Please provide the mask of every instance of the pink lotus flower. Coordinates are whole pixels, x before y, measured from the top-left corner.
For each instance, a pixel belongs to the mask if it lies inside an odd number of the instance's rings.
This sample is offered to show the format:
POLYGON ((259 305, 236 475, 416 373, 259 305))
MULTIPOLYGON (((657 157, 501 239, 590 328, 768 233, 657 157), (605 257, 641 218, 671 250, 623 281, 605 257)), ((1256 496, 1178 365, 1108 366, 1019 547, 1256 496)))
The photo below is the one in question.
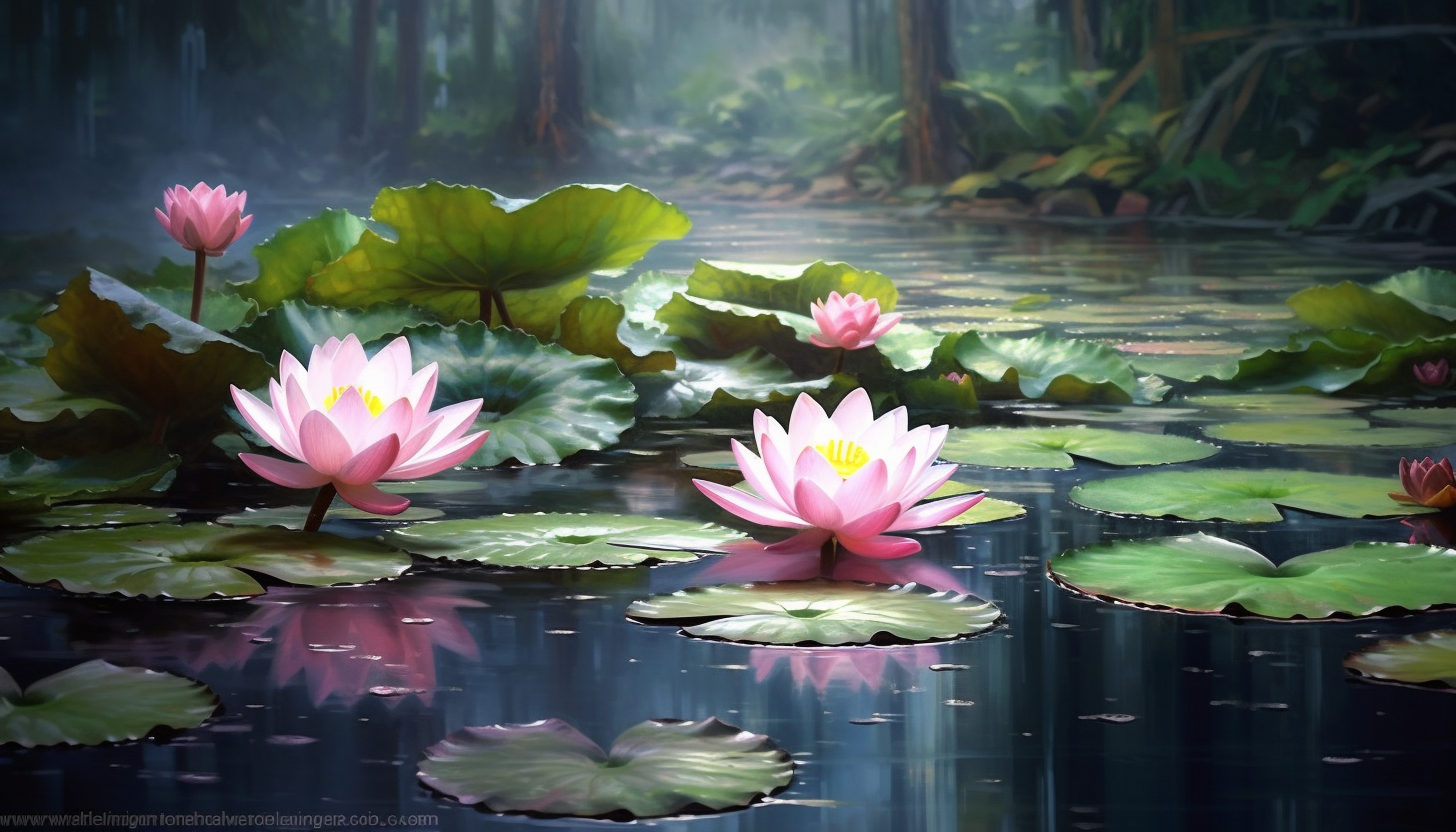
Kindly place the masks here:
POLYGON ((826 302, 817 300, 811 306, 812 315, 819 328, 819 333, 810 336, 810 342, 820 347, 856 350, 870 346, 901 320, 902 314, 881 315, 879 301, 874 299, 866 301, 854 292, 841 297, 838 292, 831 292, 826 302))
POLYGON ((1456 480, 1450 460, 1444 458, 1437 463, 1428 457, 1420 461, 1409 461, 1402 458, 1399 465, 1400 477, 1406 493, 1390 492, 1389 496, 1395 501, 1443 509, 1456 506, 1456 480))
POLYGON ((1450 381, 1450 370, 1448 361, 1444 358, 1434 362, 1429 361, 1412 366, 1413 373, 1420 384, 1431 387, 1443 387, 1450 381))
POLYGON ((252 215, 242 216, 247 194, 243 191, 228 195, 222 185, 210 189, 204 182, 200 182, 190 190, 179 184, 164 192, 165 214, 162 209, 154 209, 157 219, 165 230, 184 248, 211 256, 221 256, 229 245, 247 230, 253 219, 252 215))
POLYGON ((752 493, 702 480, 693 483, 719 506, 746 520, 770 526, 801 529, 793 538, 766 546, 766 551, 785 553, 819 550, 833 540, 844 550, 866 557, 891 558, 912 555, 922 547, 914 540, 883 533, 935 526, 964 512, 982 499, 982 494, 963 495, 915 506, 947 481, 958 466, 934 464, 948 428, 923 426, 907 431, 907 410, 902 406, 875 420, 867 392, 861 388, 850 392, 830 417, 808 394, 801 394, 792 412, 788 430, 758 410, 753 417, 760 458, 734 439, 731 447, 752 493))
POLYGON ((285 487, 308 488, 332 485, 349 504, 369 512, 393 516, 407 509, 410 500, 378 490, 375 481, 415 479, 455 466, 473 454, 487 438, 488 430, 466 435, 483 405, 479 398, 430 412, 439 370, 434 362, 413 375, 409 342, 400 336, 368 360, 357 338, 350 333, 342 342, 335 338, 314 349, 307 369, 285 350, 280 361, 280 378, 269 383, 271 406, 234 386, 232 396, 247 423, 271 446, 302 462, 287 462, 246 452, 238 457, 261 477, 285 487))

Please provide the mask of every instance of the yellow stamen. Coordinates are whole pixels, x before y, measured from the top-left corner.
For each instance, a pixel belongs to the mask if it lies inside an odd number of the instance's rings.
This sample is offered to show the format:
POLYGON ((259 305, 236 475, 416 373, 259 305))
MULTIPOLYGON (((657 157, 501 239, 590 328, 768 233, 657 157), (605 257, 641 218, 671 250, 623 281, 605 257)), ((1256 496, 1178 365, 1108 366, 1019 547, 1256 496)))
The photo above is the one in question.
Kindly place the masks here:
POLYGON ((870 456, 864 448, 853 442, 846 440, 833 440, 815 447, 829 462, 836 472, 843 478, 849 477, 871 460, 870 456))
POLYGON ((378 417, 385 408, 384 404, 378 396, 367 389, 355 386, 335 386, 322 404, 326 410, 331 410, 346 391, 354 388, 359 394, 372 416, 378 417))

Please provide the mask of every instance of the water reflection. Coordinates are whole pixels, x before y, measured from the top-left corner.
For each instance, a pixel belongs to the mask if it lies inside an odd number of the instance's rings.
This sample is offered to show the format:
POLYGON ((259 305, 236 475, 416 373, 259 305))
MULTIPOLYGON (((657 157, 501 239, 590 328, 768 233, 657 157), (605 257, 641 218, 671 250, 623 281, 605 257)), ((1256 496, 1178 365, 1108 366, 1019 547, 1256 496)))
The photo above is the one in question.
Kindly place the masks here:
POLYGON ((764 544, 752 540, 725 546, 729 553, 722 557, 708 560, 696 576, 698 584, 808 580, 821 577, 837 580, 893 585, 913 583, 936 590, 948 590, 961 593, 969 591, 951 571, 931 560, 923 554, 897 559, 874 559, 841 552, 827 572, 823 569, 818 552, 776 553, 765 551, 764 544))
POLYGON ((918 676, 920 670, 940 663, 940 649, 932 644, 883 648, 875 647, 842 647, 796 648, 756 647, 750 651, 749 664, 753 669, 755 681, 762 683, 781 668, 787 668, 796 688, 808 685, 822 695, 835 686, 875 693, 887 688, 908 687, 918 676))

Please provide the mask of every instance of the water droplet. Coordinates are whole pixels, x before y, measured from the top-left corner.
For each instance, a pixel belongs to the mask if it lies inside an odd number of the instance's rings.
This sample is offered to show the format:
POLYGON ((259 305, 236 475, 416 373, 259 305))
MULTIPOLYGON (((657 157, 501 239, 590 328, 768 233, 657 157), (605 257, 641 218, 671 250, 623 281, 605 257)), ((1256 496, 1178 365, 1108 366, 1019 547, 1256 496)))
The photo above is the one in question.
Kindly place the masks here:
POLYGON ((933 664, 929 666, 929 670, 938 672, 951 671, 958 671, 971 669, 969 665, 957 664, 943 664, 933 664))
POLYGON ((999 569, 997 570, 986 570, 983 574, 993 577, 1009 577, 1022 576, 1028 573, 1023 569, 999 569))
POLYGON ((318 741, 318 738, 301 735, 280 735, 270 735, 264 740, 270 744, 284 746, 295 746, 311 744, 318 741))
POLYGON ((400 619, 400 622, 406 624, 429 624, 434 622, 434 619, 422 617, 423 618, 416 618, 406 617, 400 619))
POLYGON ((1107 713, 1100 714, 1082 715, 1078 717, 1079 720, 1096 721, 1114 724, 1122 724, 1134 721, 1137 717, 1129 714, 1107 713))
POLYGON ((870 717, 854 719, 849 720, 850 724, 859 725, 872 725, 887 722, 888 720, 883 717, 875 716, 870 717))
POLYGON ((973 700, 952 699, 944 700, 943 704, 950 706, 964 707, 971 706, 975 704, 973 700))
POLYGON ((368 689, 369 693, 376 696, 386 697, 399 696, 424 692, 419 690, 407 687, 395 686, 375 686, 368 689))
POLYGON ((1362 758, 1356 757, 1330 756, 1322 757, 1322 762, 1335 765, 1344 765, 1362 762, 1362 758))
POLYGON ((184 783, 207 784, 219 782, 220 776, 215 773, 206 773, 180 772, 175 775, 175 779, 180 782, 184 783))

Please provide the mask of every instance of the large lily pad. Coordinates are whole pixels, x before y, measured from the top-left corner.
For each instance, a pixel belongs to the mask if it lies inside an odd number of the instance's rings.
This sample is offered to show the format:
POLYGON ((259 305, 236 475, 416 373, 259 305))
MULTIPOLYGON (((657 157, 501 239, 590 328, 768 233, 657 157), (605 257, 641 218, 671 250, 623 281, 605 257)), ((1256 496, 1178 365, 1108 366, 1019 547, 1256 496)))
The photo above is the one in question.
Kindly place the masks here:
MULTIPOLYGON (((226 332, 244 325, 254 319, 258 312, 258 307, 252 300, 210 289, 205 289, 203 295, 198 324, 207 329, 217 332, 226 332)), ((190 314, 193 293, 190 285, 185 288, 168 289, 150 288, 142 290, 145 297, 182 318, 190 314)))
MULTIPOLYGON (((986 523, 1025 516, 1027 512, 1026 507, 1014 502, 988 497, 984 497, 965 512, 940 524, 940 527, 986 523)), ((956 495, 985 491, 985 489, 954 481, 948 481, 925 498, 928 501, 956 495)))
POLYGON ((468 805, 481 805, 490 811, 590 817, 658 817, 694 811, 719 811, 746 806, 789 785, 793 775, 793 759, 766 736, 750 733, 712 718, 697 721, 649 720, 624 731, 608 753, 570 725, 556 718, 522 725, 494 725, 464 728, 426 750, 417 775, 423 783, 468 805))
POLYGON ((1445 429, 1433 427, 1372 427, 1363 419, 1352 417, 1307 417, 1275 420, 1252 420, 1205 426, 1202 431, 1211 438, 1230 441, 1277 445, 1315 446, 1320 445, 1383 447, 1433 447, 1456 441, 1456 424, 1449 424, 1445 429))
POLYGON ((8 450, 22 446, 50 457, 94 454, 121 447, 143 438, 144 430, 133 412, 115 403, 96 398, 71 395, 60 389, 41 368, 25 364, 0 361, 0 449, 8 450))
POLYGON ((1315 286, 1300 291, 1286 301, 1302 320, 1322 330, 1353 329, 1376 334, 1396 342, 1404 342, 1413 337, 1431 337, 1456 333, 1456 323, 1426 312, 1397 294, 1346 281, 1336 285, 1315 286))
POLYGON ((831 385, 832 376, 802 381, 786 366, 772 355, 755 348, 727 358, 698 360, 680 357, 672 370, 634 375, 631 379, 639 394, 638 412, 645 417, 687 418, 698 414, 719 392, 744 401, 762 402, 772 397, 795 397, 801 392, 815 393, 831 385))
POLYGON ((1382 336, 1351 329, 1341 329, 1322 333, 1293 335, 1285 347, 1268 350, 1241 360, 1235 383, 1265 390, 1310 391, 1325 393, 1346 392, 1357 394, 1415 394, 1423 389, 1410 369, 1412 365, 1449 356, 1456 347, 1456 336, 1416 337, 1393 342, 1382 336))
POLYGON ((451 326, 425 325, 406 330, 416 365, 438 362, 440 368, 435 407, 482 397, 484 407, 473 429, 492 431, 482 448, 467 461, 467 465, 488 466, 513 458, 525 464, 552 464, 580 450, 610 447, 634 422, 635 390, 611 360, 573 354, 559 346, 544 344, 523 332, 488 328, 482 321, 451 326))
POLYGON ((1259 418, 1282 418, 1294 416, 1311 416, 1341 413, 1360 407, 1362 403, 1358 400, 1334 398, 1325 395, 1293 393, 1216 393, 1191 396, 1186 399, 1186 403, 1210 409, 1231 411, 1259 418))
POLYGON ((1446 428, 1456 428, 1456 408, 1448 407, 1432 407, 1430 408, 1382 408, 1371 411, 1370 416, 1389 421, 1408 424, 1436 426, 1446 428))
POLYGON ((577 355, 592 355, 614 360, 623 374, 671 371, 676 365, 676 357, 670 349, 633 349, 638 343, 652 345, 654 339, 647 331, 638 330, 637 337, 628 336, 625 341, 621 334, 624 326, 630 334, 637 325, 624 321, 625 307, 610 298, 584 296, 573 299, 563 312, 555 342, 577 355))
POLYGON ((154 446, 137 446, 129 449, 95 456, 55 460, 42 459, 23 449, 0 457, 0 513, 36 511, 58 502, 137 495, 147 491, 177 466, 179 460, 154 446))
POLYGON ((89 528, 171 522, 177 519, 178 511, 170 508, 127 503, 78 503, 56 506, 42 514, 19 518, 20 522, 32 528, 62 529, 89 528))
POLYGON ((392 225, 400 236, 396 243, 366 229, 355 247, 311 278, 308 299, 330 305, 363 307, 374 303, 402 301, 433 310, 443 321, 499 319, 490 308, 489 293, 502 292, 515 325, 549 339, 566 304, 584 291, 588 274, 618 273, 638 260, 659 241, 681 238, 692 226, 684 212, 634 186, 567 185, 533 200, 509 199, 485 189, 431 182, 415 188, 383 188, 373 204, 372 219, 392 225))
POLYGON ((1456 630, 1447 629, 1409 635, 1399 639, 1382 641, 1347 656, 1343 666, 1367 680, 1424 686, 1447 691, 1456 691, 1456 630))
POLYGON ((951 592, 929 593, 912 584, 891 587, 869 584, 817 580, 696 587, 631 603, 626 616, 639 622, 678 625, 688 635, 747 643, 793 645, 823 645, 917 643, 962 638, 985 631, 995 625, 1002 615, 995 605, 969 595, 951 592))
POLYGON ((229 384, 249 389, 264 384, 271 370, 261 354, 172 313, 110 277, 88 270, 75 278, 60 296, 57 307, 36 323, 54 341, 42 364, 59 388, 76 395, 106 400, 145 414, 165 416, 175 421, 218 416, 229 401, 229 384))
POLYGON ((304 586, 334 586, 397 577, 412 565, 409 555, 374 541, 347 539, 328 534, 266 529, 235 529, 204 522, 181 525, 158 524, 58 532, 32 538, 0 551, 0 568, 26 583, 54 583, 71 592, 192 599, 262 595, 264 587, 247 573, 253 572, 304 586))
POLYGON ((1456 551, 1437 547, 1398 543, 1360 543, 1292 558, 1277 566, 1259 553, 1237 542, 1201 534, 1104 543, 1064 552, 1049 561, 1052 578, 1081 592, 1142 605, 1199 613, 1231 612, 1236 608, 1256 615, 1279 619, 1363 616, 1394 608, 1416 611, 1437 605, 1456 604, 1456 551))
POLYGON ((1388 494, 1399 487, 1394 479, 1289 470, 1208 469, 1191 471, 1170 471, 1096 480, 1074 487, 1068 495, 1073 502, 1088 508, 1117 513, 1198 520, 1221 519, 1239 522, 1275 522, 1282 519, 1279 506, 1340 517, 1387 517, 1431 512, 1435 509, 1396 503, 1388 494))
POLYGON ((1427 313, 1449 321, 1456 321, 1456 273, 1427 267, 1419 267, 1412 270, 1391 276, 1374 284, 1374 290, 1395 294, 1427 313))
POLYGON ((367 227, 363 220, 344 209, 325 209, 321 214, 293 225, 283 227, 267 240, 254 246, 253 253, 259 264, 259 276, 251 281, 229 286, 236 294, 256 301, 260 309, 266 311, 289 299, 302 299, 308 278, 347 252, 357 243, 367 227))
POLYGON ((711 550, 746 536, 741 533, 715 524, 671 519, 603 514, 536 513, 523 515, 505 514, 498 516, 422 523, 394 530, 385 537, 388 542, 421 556, 502 566, 556 567, 633 565, 645 562, 680 562, 698 559, 700 550, 711 550))
POLYGON ((364 310, 347 310, 313 306, 302 301, 288 300, 276 305, 246 327, 231 334, 240 342, 260 352, 267 360, 276 365, 285 350, 306 364, 315 345, 323 345, 330 337, 342 339, 351 333, 365 343, 428 321, 430 316, 422 309, 399 305, 376 305, 364 310))
POLYGON ((1128 361, 1114 350, 1102 344, 1060 338, 1044 333, 1028 338, 1011 338, 970 332, 963 335, 955 342, 953 353, 957 363, 990 383, 982 392, 982 398, 1027 398, 1066 402, 1143 403, 1150 400, 1128 361))
POLYGON ((10 675, 0 667, 0 744, 17 744, 28 748, 61 744, 90 745, 139 739, 161 728, 186 729, 200 725, 218 709, 218 696, 202 684, 175 675, 134 667, 119 667, 98 659, 69 668, 36 682, 23 691, 10 675))
MULTIPOLYGON (((412 505, 399 514, 383 516, 356 508, 336 499, 325 515, 324 525, 339 521, 377 530, 389 525, 435 519, 444 515, 442 510, 426 506, 412 505)), ((278 506, 261 508, 246 508, 241 512, 218 516, 214 522, 230 526, 266 527, 273 526, 296 530, 304 528, 311 506, 278 506)), ((387 485, 391 492, 398 491, 392 482, 387 485)))
POLYGON ((1009 428, 971 428, 950 430, 941 454, 946 460, 977 465, 1019 468, 1072 468, 1075 457, 1087 458, 1115 465, 1146 465, 1184 462, 1206 458, 1218 452, 1217 446, 1178 436, 1072 426, 1062 427, 1009 428))

